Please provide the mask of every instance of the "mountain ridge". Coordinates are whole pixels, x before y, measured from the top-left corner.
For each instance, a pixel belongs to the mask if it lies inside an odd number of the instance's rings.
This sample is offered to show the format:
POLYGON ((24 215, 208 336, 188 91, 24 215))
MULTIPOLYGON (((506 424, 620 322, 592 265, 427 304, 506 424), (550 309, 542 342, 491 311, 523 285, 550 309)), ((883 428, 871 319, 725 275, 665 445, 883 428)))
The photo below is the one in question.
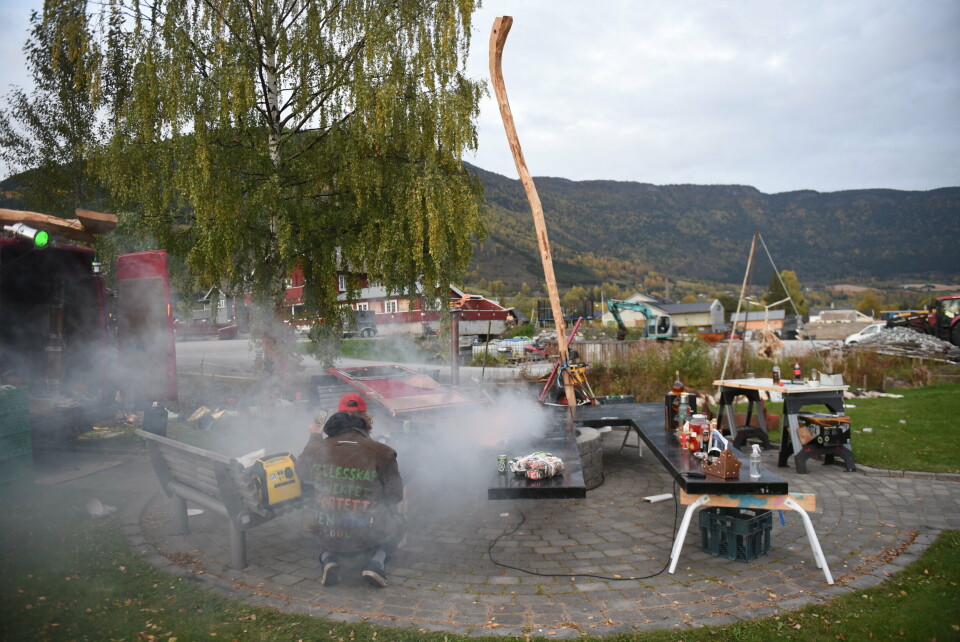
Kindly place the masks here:
MULTIPOLYGON (((950 277, 960 273, 960 254, 955 250, 960 236, 960 187, 945 187, 920 192, 878 188, 823 193, 807 189, 768 195, 749 185, 658 185, 636 182, 534 177, 544 211, 559 284, 563 287, 611 282, 636 286, 654 273, 676 278, 737 282, 741 280, 754 230, 759 230, 779 269, 794 269, 802 283, 850 278, 950 277)), ((528 204, 520 182, 468 164, 467 169, 482 181, 486 193, 488 239, 477 245, 470 277, 502 281, 513 285, 542 283, 542 271, 528 204)))

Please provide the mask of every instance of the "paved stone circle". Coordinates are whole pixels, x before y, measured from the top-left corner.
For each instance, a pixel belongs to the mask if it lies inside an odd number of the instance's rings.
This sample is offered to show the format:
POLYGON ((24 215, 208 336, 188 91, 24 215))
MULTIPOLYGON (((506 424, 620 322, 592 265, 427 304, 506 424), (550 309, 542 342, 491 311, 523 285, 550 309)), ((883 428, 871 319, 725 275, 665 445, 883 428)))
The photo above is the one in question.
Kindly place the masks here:
POLYGON ((132 542, 148 561, 171 573, 189 574, 209 587, 252 604, 344 622, 360 622, 469 635, 540 635, 558 638, 637 632, 650 629, 713 626, 765 617, 876 585, 917 557, 943 529, 960 528, 960 484, 945 479, 852 473, 811 460, 808 475, 797 475, 793 468, 776 469, 777 451, 764 452, 764 464, 787 479, 792 491, 816 493, 818 510, 810 515, 837 585, 829 586, 816 566, 799 516, 791 511, 774 514, 771 551, 752 562, 733 561, 703 553, 697 519, 692 520, 675 575, 665 572, 675 528, 683 509, 670 501, 647 503, 640 498, 673 491, 673 481, 650 453, 639 456, 635 438, 621 451, 622 433, 597 434, 603 458, 603 482, 580 500, 488 501, 485 485, 456 473, 456 461, 437 468, 441 481, 423 473, 408 481, 408 535, 387 566, 389 587, 377 591, 360 579, 363 558, 344 559, 342 584, 328 588, 319 584, 320 570, 312 539, 301 527, 298 512, 248 531, 248 568, 230 569, 229 539, 222 518, 206 514, 191 517, 191 534, 174 535, 169 502, 155 481, 138 515, 133 513, 125 529, 132 542))

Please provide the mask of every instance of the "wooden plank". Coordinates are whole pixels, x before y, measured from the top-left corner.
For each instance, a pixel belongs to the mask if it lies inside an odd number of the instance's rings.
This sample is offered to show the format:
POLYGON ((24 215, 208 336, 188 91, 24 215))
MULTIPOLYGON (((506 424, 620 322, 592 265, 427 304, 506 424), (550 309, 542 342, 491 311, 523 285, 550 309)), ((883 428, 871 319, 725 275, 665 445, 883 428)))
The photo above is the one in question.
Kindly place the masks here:
POLYGON ((109 214, 82 209, 76 209, 75 213, 84 230, 92 234, 103 234, 108 233, 114 230, 118 224, 118 220, 116 215, 109 214))
MULTIPOLYGON (((806 511, 816 511, 816 496, 812 493, 791 493, 783 495, 755 495, 751 494, 729 495, 723 495, 709 494, 710 500, 705 506, 712 507, 729 507, 780 510, 792 510, 783 503, 788 497, 792 497, 797 504, 806 511)), ((689 494, 680 489, 680 505, 691 505, 704 494, 689 494)))
MULTIPOLYGON (((558 287, 555 276, 550 246, 541 202, 533 180, 525 161, 509 103, 502 71, 502 59, 504 46, 513 22, 512 16, 502 16, 495 19, 491 31, 489 43, 489 65, 491 78, 509 145, 532 212, 544 275, 554 319, 560 362, 565 364, 568 360, 568 346, 558 287)), ((562 371, 565 392, 571 418, 576 413, 576 402, 573 384, 568 371, 562 371)), ((573 433, 572 423, 569 427, 569 433, 573 433)))
POLYGON ((22 223, 34 228, 44 230, 54 235, 76 241, 91 243, 95 242, 96 238, 95 234, 84 230, 81 222, 77 219, 67 219, 39 213, 0 208, 0 223, 7 225, 22 223))

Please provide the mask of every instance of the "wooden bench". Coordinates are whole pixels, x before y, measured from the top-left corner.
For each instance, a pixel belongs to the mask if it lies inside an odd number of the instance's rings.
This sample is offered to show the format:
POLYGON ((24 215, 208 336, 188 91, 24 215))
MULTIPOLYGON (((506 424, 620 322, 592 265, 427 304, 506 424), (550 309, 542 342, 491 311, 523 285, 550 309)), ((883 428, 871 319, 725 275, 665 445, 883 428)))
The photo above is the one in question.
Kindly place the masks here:
POLYGON ((246 568, 246 531, 294 509, 302 507, 302 499, 285 502, 281 507, 265 507, 253 482, 253 475, 236 459, 137 429, 136 434, 144 439, 152 463, 161 485, 166 494, 174 499, 174 521, 179 534, 189 533, 187 501, 227 518, 229 525, 232 567, 246 568))

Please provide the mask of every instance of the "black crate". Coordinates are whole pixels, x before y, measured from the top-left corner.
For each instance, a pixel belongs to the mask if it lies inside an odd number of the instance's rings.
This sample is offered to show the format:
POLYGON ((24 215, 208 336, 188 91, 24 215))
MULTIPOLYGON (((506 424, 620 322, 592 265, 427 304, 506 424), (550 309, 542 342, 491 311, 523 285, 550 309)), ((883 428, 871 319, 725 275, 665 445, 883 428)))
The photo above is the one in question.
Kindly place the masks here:
POLYGON ((772 514, 769 510, 718 507, 703 509, 699 514, 702 550, 713 555, 744 562, 751 561, 768 552, 771 544, 772 514))

